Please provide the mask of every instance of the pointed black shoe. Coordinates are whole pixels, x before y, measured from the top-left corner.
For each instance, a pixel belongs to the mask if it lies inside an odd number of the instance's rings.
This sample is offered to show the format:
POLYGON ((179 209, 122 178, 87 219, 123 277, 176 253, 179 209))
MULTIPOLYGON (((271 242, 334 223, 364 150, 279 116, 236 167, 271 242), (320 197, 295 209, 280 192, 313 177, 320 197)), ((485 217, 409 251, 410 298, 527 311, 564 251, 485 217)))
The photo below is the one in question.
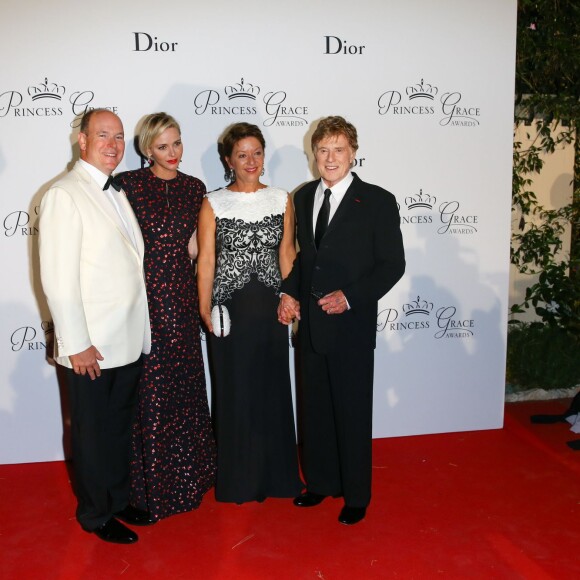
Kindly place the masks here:
POLYGON ((566 442, 566 443, 568 447, 574 450, 580 451, 580 440, 574 440, 566 442))
POLYGON ((321 503, 327 496, 318 494, 311 492, 307 491, 296 497, 293 501, 294 505, 298 507, 313 507, 321 503))
POLYGON ((148 512, 134 507, 128 504, 124 509, 114 514, 118 518, 127 523, 133 525, 142 526, 151 525, 157 522, 153 520, 148 512))
POLYGON ((561 422, 566 422, 566 414, 540 414, 538 415, 534 415, 530 416, 531 423, 540 424, 553 424, 561 422))
POLYGON ((93 533, 102 540, 110 543, 131 544, 138 541, 138 537, 136 533, 131 530, 114 518, 110 518, 107 522, 100 527, 94 530, 93 533))
POLYGON ((363 520, 366 514, 366 507, 350 507, 345 505, 342 509, 338 518, 339 522, 346 525, 353 525, 363 520))

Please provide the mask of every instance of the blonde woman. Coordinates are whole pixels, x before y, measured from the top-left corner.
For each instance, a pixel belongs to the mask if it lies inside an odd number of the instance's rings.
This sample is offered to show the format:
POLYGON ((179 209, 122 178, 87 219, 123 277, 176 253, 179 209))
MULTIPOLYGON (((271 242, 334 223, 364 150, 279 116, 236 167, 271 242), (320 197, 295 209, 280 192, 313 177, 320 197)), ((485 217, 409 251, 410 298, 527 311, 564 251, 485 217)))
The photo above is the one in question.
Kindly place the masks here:
POLYGON ((194 265, 191 258, 196 254, 195 233, 200 206, 206 190, 204 184, 197 178, 181 173, 178 169, 183 153, 180 126, 174 118, 164 113, 154 113, 145 118, 139 136, 139 149, 149 161, 149 167, 124 173, 116 178, 120 182, 139 221, 145 244, 145 272, 152 333, 152 351, 145 359, 139 390, 138 412, 133 433, 133 455, 131 467, 131 496, 133 505, 149 510, 151 517, 155 520, 198 507, 204 495, 213 485, 215 469, 215 444, 211 427, 199 333, 199 318, 194 265))

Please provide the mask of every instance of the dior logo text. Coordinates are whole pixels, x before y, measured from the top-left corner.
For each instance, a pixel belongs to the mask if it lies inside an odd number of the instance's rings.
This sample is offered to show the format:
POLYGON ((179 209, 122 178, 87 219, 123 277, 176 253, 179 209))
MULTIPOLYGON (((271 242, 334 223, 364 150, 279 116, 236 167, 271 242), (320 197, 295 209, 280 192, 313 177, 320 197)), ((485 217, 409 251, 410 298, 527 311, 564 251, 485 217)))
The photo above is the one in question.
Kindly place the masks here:
POLYGON ((134 37, 135 47, 133 51, 143 52, 152 50, 154 52, 175 52, 178 42, 159 41, 157 36, 152 37, 149 33, 143 32, 134 32, 134 37))
POLYGON ((360 45, 348 44, 347 40, 342 40, 338 37, 334 36, 324 36, 325 42, 325 50, 324 54, 335 55, 335 54, 354 55, 362 55, 366 46, 360 45))

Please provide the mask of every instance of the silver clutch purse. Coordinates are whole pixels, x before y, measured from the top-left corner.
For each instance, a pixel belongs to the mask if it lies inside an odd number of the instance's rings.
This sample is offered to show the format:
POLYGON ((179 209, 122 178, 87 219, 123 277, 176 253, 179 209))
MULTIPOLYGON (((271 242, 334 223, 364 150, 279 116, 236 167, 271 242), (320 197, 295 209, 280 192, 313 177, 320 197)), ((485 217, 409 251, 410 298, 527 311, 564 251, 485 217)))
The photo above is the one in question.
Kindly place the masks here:
POLYGON ((225 337, 229 335, 231 326, 231 322, 229 312, 226 306, 222 305, 216 305, 212 308, 211 315, 211 319, 214 335, 218 337, 225 337))

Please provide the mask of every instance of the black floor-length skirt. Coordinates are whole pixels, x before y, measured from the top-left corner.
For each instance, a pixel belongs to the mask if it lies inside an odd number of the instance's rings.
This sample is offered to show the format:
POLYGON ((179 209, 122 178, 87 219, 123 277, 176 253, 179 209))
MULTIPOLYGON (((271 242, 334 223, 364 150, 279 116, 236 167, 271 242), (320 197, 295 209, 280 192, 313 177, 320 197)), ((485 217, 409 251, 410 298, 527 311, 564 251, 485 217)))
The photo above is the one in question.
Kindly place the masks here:
POLYGON ((234 293, 231 299, 224 303, 230 312, 231 331, 228 337, 210 336, 210 364, 212 371, 214 420, 218 454, 216 497, 218 501, 241 503, 254 500, 261 501, 267 497, 295 497, 303 487, 299 475, 294 420, 289 372, 289 345, 287 327, 277 321, 278 298, 273 288, 267 288, 253 276, 251 281, 234 293))

